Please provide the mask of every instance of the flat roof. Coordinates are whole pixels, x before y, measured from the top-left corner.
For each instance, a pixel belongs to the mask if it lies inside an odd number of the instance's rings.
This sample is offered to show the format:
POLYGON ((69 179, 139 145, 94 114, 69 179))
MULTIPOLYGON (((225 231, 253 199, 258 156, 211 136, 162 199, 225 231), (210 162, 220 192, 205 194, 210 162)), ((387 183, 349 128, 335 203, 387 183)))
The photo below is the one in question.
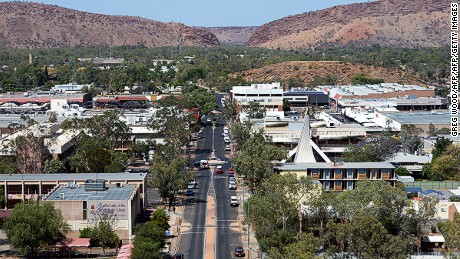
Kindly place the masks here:
POLYGON ((393 120, 402 124, 429 124, 431 123, 435 125, 438 124, 450 124, 451 118, 450 113, 446 112, 445 113, 441 112, 434 113, 428 112, 429 113, 413 112, 399 112, 397 113, 383 113, 383 115, 393 120))
POLYGON ((314 169, 372 169, 393 169, 395 168, 391 163, 387 162, 359 162, 341 163, 343 164, 337 163, 335 166, 334 163, 325 163, 322 162, 318 163, 286 163, 279 167, 283 170, 286 171, 294 170, 293 171, 299 170, 314 169))
POLYGON ((123 187, 109 186, 108 185, 106 191, 86 191, 84 187, 85 186, 81 186, 73 188, 65 187, 63 186, 58 188, 45 199, 51 201, 56 201, 60 200, 69 201, 76 201, 99 200, 129 200, 133 192, 136 187, 135 185, 124 185, 123 187), (63 195, 60 194, 63 193, 63 195))
POLYGON ((91 173, 69 173, 67 174, 11 174, 13 175, 5 174, 0 174, 0 181, 22 181, 20 180, 29 181, 63 181, 84 180, 91 179, 120 180, 136 180, 140 181, 145 179, 147 175, 146 173, 91 173))

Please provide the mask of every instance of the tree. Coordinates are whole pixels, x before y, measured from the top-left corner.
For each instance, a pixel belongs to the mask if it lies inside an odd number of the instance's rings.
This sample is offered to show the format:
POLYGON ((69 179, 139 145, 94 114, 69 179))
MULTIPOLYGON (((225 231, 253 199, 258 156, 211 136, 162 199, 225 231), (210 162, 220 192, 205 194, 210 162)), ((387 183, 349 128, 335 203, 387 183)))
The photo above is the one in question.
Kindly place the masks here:
POLYGON ((165 230, 169 229, 170 225, 169 225, 167 216, 165 210, 161 209, 156 209, 152 216, 151 222, 155 224, 157 226, 165 230))
POLYGON ((404 152, 407 152, 412 154, 416 152, 423 145, 422 140, 419 136, 423 131, 422 129, 418 128, 414 125, 402 125, 401 130, 401 141, 402 147, 404 152))
POLYGON ((11 217, 6 219, 3 228, 7 236, 9 241, 13 248, 21 253, 27 253, 34 257, 37 256, 38 252, 45 247, 53 245, 57 242, 62 241, 70 230, 70 228, 66 221, 64 220, 60 211, 54 208, 53 204, 48 202, 39 203, 22 204, 18 204, 15 206, 11 217))
POLYGON ((452 252, 457 251, 460 249, 460 215, 459 213, 455 213, 452 221, 448 221, 444 223, 440 230, 441 230, 442 234, 443 234, 446 241, 445 246, 447 250, 447 256, 452 256, 452 252))
POLYGON ((450 144, 446 149, 441 156, 437 157, 432 163, 431 174, 431 178, 434 179, 441 180, 445 179, 460 180, 460 146, 458 145, 450 144))
POLYGON ((215 96, 211 93, 207 92, 205 89, 201 88, 196 88, 192 91, 184 94, 183 96, 187 104, 187 108, 199 108, 200 110, 203 114, 207 114, 216 108, 216 100, 215 96))
POLYGON ((430 123, 429 125, 429 129, 427 133, 428 133, 429 136, 436 136, 437 134, 437 130, 433 123, 430 123))
POLYGON ((235 123, 238 117, 238 111, 239 107, 237 102, 236 100, 229 97, 225 97, 224 101, 224 105, 222 109, 223 116, 224 118, 230 126, 231 128, 234 122, 235 123))
POLYGON ((379 162, 384 161, 392 157, 399 149, 399 142, 389 135, 385 134, 382 134, 375 137, 365 139, 354 145, 351 145, 347 148, 342 156, 349 162, 379 162))
POLYGON ((249 101, 248 107, 243 110, 247 113, 248 113, 249 117, 252 118, 262 118, 265 116, 266 110, 265 108, 260 105, 260 103, 252 101, 250 103, 249 101))
POLYGON ((156 259, 160 259, 164 257, 161 254, 161 250, 166 243, 166 239, 167 237, 164 229, 156 224, 156 223, 151 221, 146 223, 138 225, 135 229, 134 247, 132 251, 132 259, 150 259, 148 258, 156 259))
POLYGON ((447 138, 445 138, 442 136, 438 136, 436 139, 432 152, 432 161, 436 160, 438 157, 442 155, 445 151, 453 142, 453 141, 447 138))
POLYGON ((45 173, 52 173, 50 174, 59 173, 64 173, 66 170, 64 166, 61 161, 55 158, 53 158, 53 159, 45 161, 45 165, 44 170, 45 173))
POLYGON ((91 210, 90 215, 89 223, 91 224, 91 238, 93 243, 98 245, 102 247, 104 255, 107 248, 110 247, 114 247, 120 240, 116 233, 115 229, 116 229, 118 222, 117 216, 111 211, 106 209, 101 203, 94 209, 96 210, 91 210))
POLYGON ((273 145, 268 137, 266 137, 262 131, 252 134, 251 136, 242 146, 241 150, 233 160, 236 169, 238 173, 245 175, 246 179, 250 181, 250 186, 253 188, 259 186, 262 181, 270 176, 273 172, 273 166, 272 161, 286 159, 286 153, 284 148, 280 148, 273 145))

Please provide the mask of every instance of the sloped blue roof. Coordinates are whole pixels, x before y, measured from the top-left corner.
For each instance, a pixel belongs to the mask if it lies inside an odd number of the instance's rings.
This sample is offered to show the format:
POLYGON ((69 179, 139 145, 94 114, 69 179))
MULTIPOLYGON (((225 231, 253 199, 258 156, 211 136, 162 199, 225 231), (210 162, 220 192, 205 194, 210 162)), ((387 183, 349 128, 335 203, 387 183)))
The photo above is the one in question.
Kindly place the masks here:
POLYGON ((427 195, 433 193, 439 194, 440 195, 444 195, 443 193, 435 190, 426 190, 422 192, 423 195, 427 195))
POLYGON ((415 193, 422 192, 422 188, 420 187, 407 187, 405 188, 406 192, 411 193, 415 193))

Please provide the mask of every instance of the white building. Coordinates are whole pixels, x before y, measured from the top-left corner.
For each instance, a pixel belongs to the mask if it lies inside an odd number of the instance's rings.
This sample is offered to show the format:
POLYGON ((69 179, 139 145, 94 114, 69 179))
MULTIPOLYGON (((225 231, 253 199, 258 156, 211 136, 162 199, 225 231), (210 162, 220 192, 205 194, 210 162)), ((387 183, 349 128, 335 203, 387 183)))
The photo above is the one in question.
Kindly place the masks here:
POLYGON ((252 84, 249 86, 233 86, 231 93, 231 97, 241 104, 244 108, 248 106, 250 102, 257 102, 268 111, 283 111, 283 89, 280 83, 271 83, 269 84, 252 84))

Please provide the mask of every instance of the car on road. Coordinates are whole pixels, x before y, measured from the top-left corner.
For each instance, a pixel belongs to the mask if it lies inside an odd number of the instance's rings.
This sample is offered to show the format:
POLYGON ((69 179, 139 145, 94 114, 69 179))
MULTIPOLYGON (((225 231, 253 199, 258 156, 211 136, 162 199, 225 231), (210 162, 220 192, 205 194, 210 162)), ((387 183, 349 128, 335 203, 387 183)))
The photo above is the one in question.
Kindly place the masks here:
POLYGON ((186 192, 186 196, 193 196, 194 194, 193 190, 191 189, 187 189, 186 192))
POLYGON ((236 182, 236 181, 235 177, 231 176, 229 178, 228 176, 228 181, 230 182, 234 181, 232 182, 236 182))
POLYGON ((225 151, 231 151, 231 147, 228 143, 225 147, 225 151))
POLYGON ((232 182, 234 183, 229 183, 228 188, 231 190, 236 190, 237 188, 236 183, 232 182))
POLYGON ((195 187, 195 189, 198 185, 198 182, 197 184, 196 180, 189 180, 189 185, 193 184, 195 187))
POLYGON ((223 130, 224 134, 229 134, 229 132, 228 128, 224 128, 223 130))
POLYGON ((228 144, 229 143, 231 143, 231 141, 229 137, 227 136, 228 137, 224 137, 224 142, 228 144))
POLYGON ((239 206, 239 201, 237 197, 238 196, 231 196, 230 202, 230 206, 239 206))
POLYGON ((239 246, 235 248, 234 253, 235 257, 245 257, 245 253, 243 248, 240 246, 239 246))
POLYGON ((211 123, 212 121, 212 119, 210 117, 206 119, 207 124, 208 123, 211 123))
POLYGON ((189 182, 187 189, 195 189, 196 187, 196 185, 194 184, 190 184, 189 182))
POLYGON ((223 172, 222 166, 220 165, 219 164, 216 168, 216 169, 215 173, 218 174, 222 174, 223 172))
POLYGON ((184 259, 185 257, 184 258, 184 254, 180 253, 177 253, 171 258, 176 259, 184 259))

